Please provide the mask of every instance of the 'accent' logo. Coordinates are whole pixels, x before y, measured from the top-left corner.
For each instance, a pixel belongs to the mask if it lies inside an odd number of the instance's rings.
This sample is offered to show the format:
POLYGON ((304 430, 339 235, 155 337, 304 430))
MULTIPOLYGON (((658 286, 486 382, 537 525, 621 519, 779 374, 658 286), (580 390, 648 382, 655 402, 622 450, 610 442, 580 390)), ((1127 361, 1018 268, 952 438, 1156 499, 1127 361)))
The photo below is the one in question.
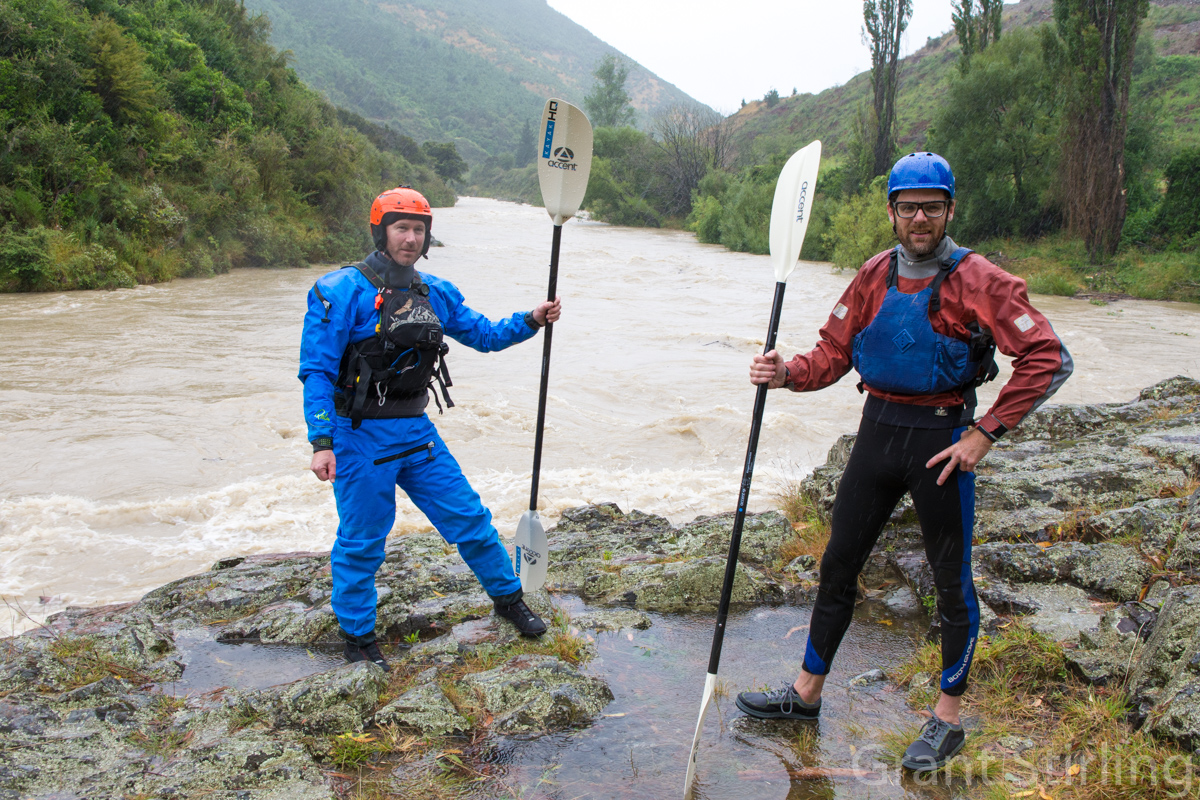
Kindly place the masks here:
POLYGON ((566 147, 562 146, 555 149, 554 154, 561 162, 568 162, 574 159, 573 151, 566 147))
POLYGON ((802 184, 798 202, 796 222, 801 222, 804 218, 805 208, 806 204, 808 183, 806 181, 802 184))

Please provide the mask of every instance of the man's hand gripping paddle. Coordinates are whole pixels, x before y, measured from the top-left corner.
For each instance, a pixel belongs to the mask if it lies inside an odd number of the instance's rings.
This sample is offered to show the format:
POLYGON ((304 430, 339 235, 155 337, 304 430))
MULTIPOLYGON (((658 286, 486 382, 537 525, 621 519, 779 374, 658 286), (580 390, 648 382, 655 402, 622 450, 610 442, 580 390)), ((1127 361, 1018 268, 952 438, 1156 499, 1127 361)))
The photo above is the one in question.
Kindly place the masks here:
MULTIPOLYGON (((815 141, 790 157, 777 182, 772 208, 769 236, 771 258, 777 281, 764 354, 774 349, 787 279, 797 263, 810 217, 821 152, 821 142, 815 141)), ((768 388, 765 383, 757 387, 747 451, 718 610, 716 625, 698 720, 688 761, 684 792, 685 799, 692 796, 698 747, 706 714, 713 697, 733 585, 756 453, 768 388)))
MULTIPOLYGON (((543 202, 554 223, 547 300, 555 301, 562 224, 576 213, 585 194, 592 160, 593 136, 590 122, 580 109, 561 100, 549 99, 542 114, 538 175, 543 202)), ((529 510, 522 515, 517 526, 514 551, 515 570, 524 591, 534 591, 544 586, 548 564, 548 541, 537 511, 537 505, 553 325, 547 324, 545 329, 529 510)))

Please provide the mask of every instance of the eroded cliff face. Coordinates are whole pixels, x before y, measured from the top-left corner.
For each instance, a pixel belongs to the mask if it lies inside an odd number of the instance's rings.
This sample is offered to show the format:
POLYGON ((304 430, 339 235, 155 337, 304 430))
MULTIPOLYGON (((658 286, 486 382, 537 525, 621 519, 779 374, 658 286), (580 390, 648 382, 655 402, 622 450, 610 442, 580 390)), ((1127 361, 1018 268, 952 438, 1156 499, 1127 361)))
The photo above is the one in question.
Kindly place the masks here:
MULTIPOLYGON (((199 792, 294 798, 332 798, 329 774, 339 739, 388 725, 417 735, 532 736, 588 725, 613 697, 603 677, 579 669, 592 650, 581 629, 645 628, 647 614, 715 609, 734 515, 705 516, 678 528, 658 517, 603 504, 569 510, 550 536, 550 591, 576 594, 604 610, 568 619, 542 591, 527 600, 554 624, 548 637, 531 643, 491 612, 490 602, 453 551, 435 533, 395 537, 378 575, 380 635, 390 643, 391 674, 372 664, 339 664, 328 555, 297 553, 231 559, 150 592, 140 602, 63 612, 43 627, 0 643, 0 799, 69 791, 81 796, 191 796, 199 792), (176 691, 194 672, 197 647, 242 641, 259 647, 260 689, 212 688, 184 696, 176 691), (270 655, 305 653, 312 660, 297 681, 269 686, 295 677, 270 655)), ((993 449, 979 470, 974 568, 985 633, 1013 618, 1063 643, 1072 667, 1085 680, 1126 685, 1140 723, 1191 750, 1200 744, 1200 382, 1178 377, 1148 388, 1133 403, 1046 407, 993 449)), ((780 513, 770 512, 746 520, 733 598, 738 606, 781 604, 812 596, 814 559, 780 556, 794 529, 780 513)), ((872 574, 898 573, 909 585, 878 598, 899 610, 919 611, 917 599, 932 594, 932 581, 906 500, 883 535, 869 566, 872 574)), ((843 437, 802 487, 818 506, 829 507, 854 437, 843 437)))

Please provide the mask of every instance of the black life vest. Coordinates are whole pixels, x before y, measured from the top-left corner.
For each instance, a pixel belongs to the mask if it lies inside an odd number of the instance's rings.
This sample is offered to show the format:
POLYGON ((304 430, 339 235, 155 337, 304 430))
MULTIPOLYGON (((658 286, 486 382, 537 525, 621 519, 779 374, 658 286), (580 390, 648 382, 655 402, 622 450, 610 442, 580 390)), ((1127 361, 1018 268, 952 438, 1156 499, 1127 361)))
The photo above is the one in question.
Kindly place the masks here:
MULTIPOLYGON (((357 429, 364 418, 420 417, 428 401, 428 393, 436 380, 447 407, 454 407, 446 389, 452 384, 444 359, 449 349, 444 340, 443 328, 428 298, 429 288, 415 271, 408 292, 389 287, 364 261, 352 265, 378 289, 375 302, 378 318, 374 336, 349 345, 342 358, 336 386, 343 394, 334 400, 338 414, 350 417, 353 429, 357 429)), ((442 406, 435 389, 433 395, 441 414, 442 406)))

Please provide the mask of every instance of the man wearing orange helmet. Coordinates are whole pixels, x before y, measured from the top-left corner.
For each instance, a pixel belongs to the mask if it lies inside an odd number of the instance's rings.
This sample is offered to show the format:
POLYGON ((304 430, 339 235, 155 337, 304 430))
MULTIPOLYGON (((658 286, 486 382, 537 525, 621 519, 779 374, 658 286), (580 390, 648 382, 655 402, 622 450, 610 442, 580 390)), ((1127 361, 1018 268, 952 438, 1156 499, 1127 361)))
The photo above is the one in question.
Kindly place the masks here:
POLYGON ((533 337, 539 328, 560 318, 559 299, 494 323, 468 307, 454 284, 415 270, 416 260, 427 255, 431 240, 432 211, 424 196, 409 187, 400 187, 380 194, 371 205, 370 226, 376 249, 360 263, 326 274, 310 289, 302 337, 299 378, 304 383, 304 408, 313 455, 310 468, 319 479, 333 482, 340 523, 332 553, 332 605, 346 643, 344 655, 351 662, 370 660, 388 669, 375 638, 377 596, 373 578, 384 558, 384 545, 395 519, 395 486, 399 486, 461 555, 493 601, 496 613, 514 623, 523 635, 540 636, 547 625, 523 602, 519 579, 485 507, 425 413, 431 388, 440 411, 439 390, 448 407, 445 335, 482 352, 496 351, 533 337))

